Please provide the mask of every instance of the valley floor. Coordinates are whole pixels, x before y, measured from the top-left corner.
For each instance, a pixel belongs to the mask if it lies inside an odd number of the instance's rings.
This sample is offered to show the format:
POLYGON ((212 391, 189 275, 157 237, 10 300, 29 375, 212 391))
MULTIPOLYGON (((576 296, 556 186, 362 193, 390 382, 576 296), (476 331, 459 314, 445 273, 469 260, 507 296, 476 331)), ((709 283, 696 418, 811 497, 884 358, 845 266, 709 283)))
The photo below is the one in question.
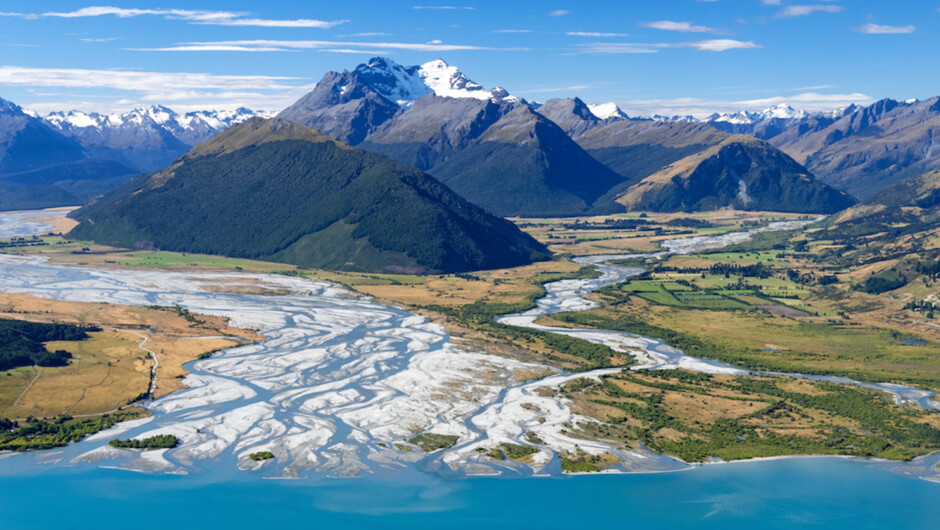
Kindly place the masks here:
MULTIPOLYGON (((544 464, 546 455, 526 449, 553 443, 565 472, 596 471, 643 453, 644 447, 692 462, 717 457, 726 460, 792 454, 837 454, 906 459, 940 450, 940 416, 876 390, 837 383, 738 373, 709 375, 677 370, 620 372, 635 362, 630 351, 577 338, 494 322, 497 315, 523 311, 545 292, 543 283, 562 278, 589 278, 597 274, 592 268, 563 259, 520 268, 453 275, 420 276, 312 271, 281 264, 174 253, 113 249, 51 236, 7 246, 7 253, 45 256, 55 263, 134 270, 223 271, 275 273, 338 283, 355 291, 427 316, 450 331, 455 343, 512 359, 511 381, 527 381, 513 406, 500 405, 501 415, 514 409, 536 421, 556 402, 569 404, 574 415, 546 421, 559 428, 511 433, 500 443, 466 445, 483 461, 544 464), (571 375, 554 379, 546 376, 559 369, 571 375), (576 374, 594 369, 586 378, 576 374)), ((866 294, 850 288, 859 271, 833 269, 814 260, 814 246, 793 248, 793 234, 772 233, 720 250, 683 255, 624 258, 624 263, 649 269, 649 273, 589 295, 596 308, 540 318, 539 324, 618 330, 659 338, 691 355, 718 360, 751 369, 846 376, 861 380, 910 384, 935 391, 940 385, 940 328, 918 313, 903 310, 903 300, 866 294)), ((516 223, 559 252, 575 255, 657 253, 666 241, 682 237, 719 235, 800 216, 766 213, 716 212, 692 215, 624 215, 575 219, 525 219, 516 223)), ((425 426, 395 445, 394 438, 375 449, 400 454, 461 446, 463 433, 425 426)), ((268 283, 242 280, 236 284, 204 285, 209 291, 237 294, 285 294, 268 283)))

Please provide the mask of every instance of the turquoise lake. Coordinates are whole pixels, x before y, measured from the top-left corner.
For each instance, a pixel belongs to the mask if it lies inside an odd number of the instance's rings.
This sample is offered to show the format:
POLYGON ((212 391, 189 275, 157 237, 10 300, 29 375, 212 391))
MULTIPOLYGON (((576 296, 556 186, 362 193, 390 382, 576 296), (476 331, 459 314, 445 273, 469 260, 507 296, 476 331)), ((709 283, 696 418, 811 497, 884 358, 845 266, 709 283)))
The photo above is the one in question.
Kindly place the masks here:
POLYGON ((0 528, 7 530, 44 529, 240 529, 319 528, 440 529, 541 528, 545 529, 600 528, 810 528, 899 529, 936 528, 940 522, 940 484, 899 476, 865 462, 831 458, 811 458, 718 465, 674 473, 523 479, 479 479, 445 480, 418 472, 387 479, 259 480, 243 474, 175 476, 153 476, 108 469, 39 467, 7 477, 0 468, 0 528))

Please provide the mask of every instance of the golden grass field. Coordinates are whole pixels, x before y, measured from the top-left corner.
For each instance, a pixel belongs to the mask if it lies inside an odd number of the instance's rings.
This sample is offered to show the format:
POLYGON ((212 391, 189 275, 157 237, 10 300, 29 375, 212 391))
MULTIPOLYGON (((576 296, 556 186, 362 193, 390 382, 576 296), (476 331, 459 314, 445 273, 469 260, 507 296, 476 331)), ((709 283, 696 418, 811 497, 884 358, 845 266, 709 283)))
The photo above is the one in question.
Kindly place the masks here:
POLYGON ((40 367, 20 368, 0 373, 0 417, 19 418, 30 416, 49 417, 61 414, 82 415, 103 413, 122 406, 148 390, 153 362, 150 354, 139 346, 147 338, 144 347, 155 352, 159 361, 154 395, 158 397, 183 387, 180 379, 187 373, 182 365, 197 358, 200 354, 238 345, 241 341, 233 339, 204 338, 224 335, 256 340, 262 338, 253 332, 230 327, 223 318, 198 315, 204 323, 193 325, 171 308, 161 309, 110 304, 64 302, 40 298, 24 294, 0 293, 0 317, 41 322, 73 323, 100 327, 103 331, 90 333, 91 338, 84 341, 47 343, 47 348, 68 350, 74 357, 66 367, 40 367))

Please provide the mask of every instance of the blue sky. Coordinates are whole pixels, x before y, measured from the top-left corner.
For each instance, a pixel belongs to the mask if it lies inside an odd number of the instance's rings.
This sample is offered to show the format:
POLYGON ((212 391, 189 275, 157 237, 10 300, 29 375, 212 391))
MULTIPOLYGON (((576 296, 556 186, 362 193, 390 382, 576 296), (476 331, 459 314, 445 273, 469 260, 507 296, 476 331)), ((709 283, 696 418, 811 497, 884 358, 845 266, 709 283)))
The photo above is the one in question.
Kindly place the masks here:
POLYGON ((760 109, 783 101, 807 109, 823 109, 884 98, 926 98, 940 94, 938 55, 940 51, 940 0, 746 0, 492 1, 456 2, 349 1, 144 0, 103 4, 81 2, 4 0, 0 5, 0 96, 41 112, 63 109, 110 111, 157 103, 178 109, 249 107, 277 111, 304 93, 328 70, 350 69, 374 55, 385 55, 402 64, 417 64, 440 57, 487 87, 498 85, 530 100, 577 96, 591 103, 615 101, 631 114, 704 114, 714 110, 760 109))

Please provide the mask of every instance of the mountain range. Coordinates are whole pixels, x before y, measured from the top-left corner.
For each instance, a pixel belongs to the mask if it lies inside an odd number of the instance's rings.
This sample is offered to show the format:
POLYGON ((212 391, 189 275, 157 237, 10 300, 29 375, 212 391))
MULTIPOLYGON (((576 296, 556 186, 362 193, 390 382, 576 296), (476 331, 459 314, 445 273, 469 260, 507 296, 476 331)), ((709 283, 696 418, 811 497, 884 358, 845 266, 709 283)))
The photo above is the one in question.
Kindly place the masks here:
MULTIPOLYGON (((671 209, 725 207, 831 212, 847 205, 846 196, 827 189, 827 185, 862 201, 897 182, 938 167, 933 138, 940 121, 938 99, 899 102, 887 99, 866 107, 853 105, 825 113, 810 113, 782 105, 759 112, 716 113, 704 120, 682 117, 648 119, 629 117, 614 103, 588 104, 576 98, 530 103, 499 87, 487 89, 441 59, 409 67, 379 56, 349 71, 326 73, 315 88, 277 116, 307 126, 363 149, 380 153, 433 175, 468 200, 496 214, 507 216, 572 215, 621 211, 625 208, 671 209), (723 175, 722 193, 697 197, 684 195, 706 192, 695 186, 656 186, 658 200, 650 200, 651 182, 662 181, 672 165, 680 169, 669 175, 723 175), (766 164, 760 180, 777 177, 775 184, 757 186, 732 165, 716 169, 715 160, 726 160, 731 152, 743 154, 753 163, 766 164), (808 184, 811 202, 796 204, 780 195, 761 197, 761 193, 789 189, 786 174, 808 184), (736 134, 764 140, 759 150, 736 134), (710 168, 689 168, 695 162, 708 162, 710 168), (745 196, 730 192, 747 186, 745 196), (642 189, 647 199, 637 200, 642 189), (645 181, 643 188, 627 192, 645 181)), ((76 203, 114 187, 134 173, 162 169, 193 146, 250 117, 270 115, 245 109, 178 114, 158 105, 121 114, 55 112, 41 118, 6 102, 4 109, 20 109, 14 118, 0 112, 0 131, 24 130, 17 142, 3 139, 5 159, 0 159, 0 184, 21 194, 27 186, 51 193, 51 202, 76 203), (31 138, 49 143, 48 156, 25 162, 31 138)))
MULTIPOLYGON (((859 199, 864 200, 907 178, 940 168, 940 150, 935 149, 935 139, 940 130, 940 97, 900 101, 884 99, 867 106, 852 105, 826 112, 810 113, 784 105, 776 106, 759 113, 740 112, 729 114, 714 114, 703 121, 722 131, 753 136, 765 140, 790 155, 823 181, 847 192, 859 199)), ((688 121, 688 117, 671 119, 688 121)))
MULTIPOLYGON (((455 68, 439 60, 417 66, 404 67, 384 58, 375 58, 351 71, 327 73, 312 91, 277 116, 315 128, 364 149, 381 153, 428 172, 469 200, 501 216, 558 216, 622 211, 630 203, 616 198, 642 179, 679 160, 721 143, 730 135, 706 124, 630 119, 612 103, 590 107, 577 98, 534 104, 513 96, 500 87, 488 90, 473 82, 455 68)), ((846 203, 840 199, 837 203, 800 205, 831 212, 846 203)), ((665 209, 684 204, 684 200, 654 202, 665 209)), ((712 205, 747 207, 750 203, 726 201, 712 205)), ((778 201, 779 210, 793 208, 793 204, 778 201)), ((774 204, 770 199, 753 203, 774 204)), ((823 193, 819 198, 839 195, 823 193)))
POLYGON ((100 114, 77 111, 53 112, 42 118, 46 124, 63 134, 76 140, 90 157, 115 161, 141 172, 162 169, 195 145, 207 140, 231 126, 256 116, 267 116, 271 114, 242 108, 231 111, 198 111, 181 114, 162 106, 139 107, 125 113, 100 114))
POLYGON ((260 114, 249 110, 192 112, 182 115, 161 106, 139 108, 122 114, 85 113, 80 111, 54 112, 42 117, 11 102, 0 99, 0 210, 28 209, 81 204, 122 184, 136 174, 164 168, 196 144, 212 137, 231 125, 260 114))

